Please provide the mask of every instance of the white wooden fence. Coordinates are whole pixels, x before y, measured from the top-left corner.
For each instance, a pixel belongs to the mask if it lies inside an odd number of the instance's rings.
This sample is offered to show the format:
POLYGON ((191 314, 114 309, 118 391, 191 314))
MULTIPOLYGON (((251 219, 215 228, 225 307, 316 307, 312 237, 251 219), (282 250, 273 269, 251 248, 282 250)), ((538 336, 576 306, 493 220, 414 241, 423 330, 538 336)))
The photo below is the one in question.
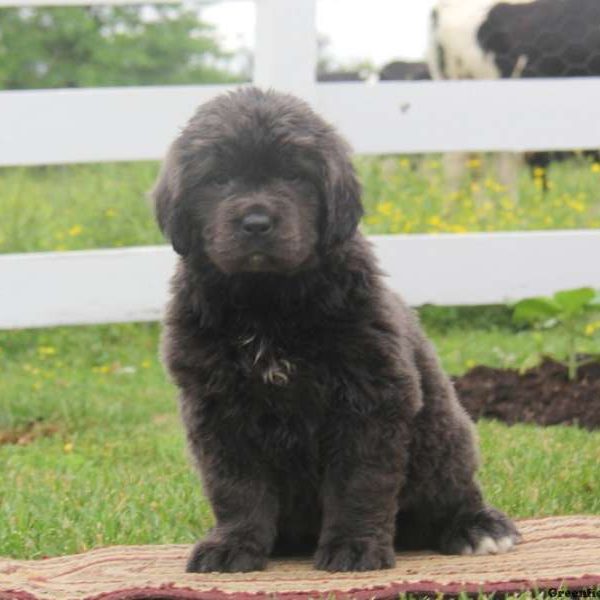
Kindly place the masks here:
MULTIPOLYGON (((315 78, 316 46, 315 13, 318 0, 257 0, 256 84, 296 93, 309 101, 348 138, 358 153, 372 154, 474 150, 504 150, 579 149, 600 147, 600 79, 536 80, 316 84, 315 78)), ((375 236, 373 240, 392 284, 413 304, 480 304, 500 302, 582 285, 600 286, 600 231, 375 236)), ((201 102, 230 88, 212 86, 188 86, 0 92, 0 165, 30 165, 161 158, 169 142, 201 102)), ((38 253, 0 256, 0 328, 148 320, 159 318, 167 293, 167 281, 176 258, 167 246, 60 253, 38 253)), ((73 4, 75 0, 0 0, 0 4, 73 4)), ((115 0, 92 0, 98 4, 115 0)))

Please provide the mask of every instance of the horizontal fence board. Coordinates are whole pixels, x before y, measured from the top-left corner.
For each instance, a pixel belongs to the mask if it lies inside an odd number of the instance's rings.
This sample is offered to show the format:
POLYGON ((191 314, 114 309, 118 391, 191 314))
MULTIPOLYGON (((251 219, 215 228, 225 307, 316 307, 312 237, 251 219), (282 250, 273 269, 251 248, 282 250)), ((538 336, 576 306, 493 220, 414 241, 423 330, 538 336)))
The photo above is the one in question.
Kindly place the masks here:
POLYGON ((105 323, 136 321, 151 321, 159 318, 166 298, 167 282, 175 263, 175 256, 170 248, 148 246, 122 249, 20 254, 0 256, 0 328, 37 327, 51 325, 105 323))
POLYGON ((357 152, 365 154, 409 153, 457 151, 521 151, 600 148, 600 78, 593 78, 456 81, 381 82, 377 85, 325 83, 319 86, 319 110, 342 130, 357 152))
MULTIPOLYGON (((412 153, 417 152, 497 150, 509 151, 600 148, 600 78, 578 79, 475 81, 352 83, 323 83, 316 86, 316 108, 341 129, 358 154, 412 153)), ((176 133, 188 120, 196 106, 232 86, 209 85, 0 92, 0 165, 22 165, 160 159, 176 133)))
MULTIPOLYGON (((410 304, 469 305, 494 304, 581 286, 600 287, 600 231, 551 231, 547 232, 377 236, 371 238, 391 286, 403 295, 410 304)), ((178 258, 168 246, 150 246, 123 249, 97 250, 62 253, 37 253, 0 256, 0 327, 5 329, 72 324, 148 321, 159 319, 168 296, 168 281, 178 258)))
MULTIPOLYGON (((0 7, 11 7, 15 8, 30 7, 70 6, 114 5, 135 4, 148 4, 148 0, 0 0, 0 7)), ((160 0, 160 4, 179 4, 182 0, 160 0)))
POLYGON ((220 85, 147 87, 0 92, 0 165, 31 165, 160 159, 164 154, 169 144, 191 116, 198 105, 232 87, 220 85))

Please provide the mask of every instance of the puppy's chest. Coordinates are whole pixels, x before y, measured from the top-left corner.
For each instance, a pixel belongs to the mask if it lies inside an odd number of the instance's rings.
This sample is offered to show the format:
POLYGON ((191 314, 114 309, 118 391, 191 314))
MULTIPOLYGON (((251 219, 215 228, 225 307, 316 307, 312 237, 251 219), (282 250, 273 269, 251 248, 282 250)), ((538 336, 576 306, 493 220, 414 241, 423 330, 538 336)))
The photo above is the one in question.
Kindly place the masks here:
POLYGON ((319 384, 320 376, 313 359, 307 351, 305 342, 297 336, 285 335, 282 339, 258 333, 249 333, 236 338, 234 354, 247 408, 244 413, 246 432, 262 449, 273 466, 301 474, 314 468, 318 462, 321 430, 327 419, 327 404, 323 386, 319 384))
POLYGON ((290 391, 303 384, 307 374, 308 366, 305 360, 301 359, 297 348, 292 340, 281 340, 265 334, 250 331, 236 337, 233 346, 234 358, 238 372, 250 385, 264 388, 280 395, 290 391))

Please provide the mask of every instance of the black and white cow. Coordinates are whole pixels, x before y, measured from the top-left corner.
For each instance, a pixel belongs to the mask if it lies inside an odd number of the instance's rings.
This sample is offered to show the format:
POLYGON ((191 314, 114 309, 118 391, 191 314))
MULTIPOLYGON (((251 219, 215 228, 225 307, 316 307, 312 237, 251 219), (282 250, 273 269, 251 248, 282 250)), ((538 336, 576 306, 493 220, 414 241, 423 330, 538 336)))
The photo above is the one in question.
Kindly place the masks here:
MULTIPOLYGON (((477 79, 600 76, 600 0, 438 0, 431 16, 431 31, 428 62, 433 79, 477 79)), ((519 159, 513 155, 505 154, 500 157, 500 178, 515 191, 519 159)), ((450 155, 447 160, 447 169, 454 188, 463 175, 464 156, 450 155)), ((526 156, 529 166, 546 166, 554 158, 565 157, 566 153, 533 153, 526 156)))

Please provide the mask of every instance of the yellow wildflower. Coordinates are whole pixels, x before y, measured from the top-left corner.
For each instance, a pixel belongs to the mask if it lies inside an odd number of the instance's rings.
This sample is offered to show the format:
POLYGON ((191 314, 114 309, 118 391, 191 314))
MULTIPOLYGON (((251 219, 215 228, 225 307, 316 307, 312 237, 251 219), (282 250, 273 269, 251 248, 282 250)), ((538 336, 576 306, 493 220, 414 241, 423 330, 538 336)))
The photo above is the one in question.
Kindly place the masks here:
POLYGON ((478 158, 472 158, 467 161, 467 166, 471 169, 477 169, 481 167, 482 163, 480 159, 478 158))
POLYGON ((39 346, 37 350, 40 355, 45 356, 51 356, 56 354, 57 353, 56 348, 55 348, 51 346, 39 346))
POLYGON ((386 216, 390 216, 392 213, 394 209, 394 207, 393 203, 389 202, 384 202, 377 205, 377 211, 382 214, 386 216))
POLYGON ((117 212, 117 210, 113 208, 107 208, 104 214, 108 218, 112 218, 116 216, 117 212))
POLYGON ((592 173, 600 173, 600 163, 593 163, 591 169, 592 173))
POLYGON ((65 453, 70 453, 72 452, 74 448, 74 444, 72 442, 68 442, 64 444, 63 449, 65 453))
POLYGON ((145 369, 146 369, 150 368, 151 364, 151 361, 147 359, 146 359, 141 362, 141 367, 145 369))
POLYGON ((429 225, 430 225, 434 227, 439 227, 443 224, 439 216, 435 215, 431 217, 428 220, 429 225))
POLYGON ((586 325, 585 330, 585 335, 589 336, 593 335, 596 331, 600 330, 600 321, 596 321, 590 323, 586 325))
POLYGON ((68 232, 70 236, 75 237, 81 234, 83 230, 82 226, 78 225, 73 225, 68 231, 68 232))
POLYGON ((535 167, 533 170, 533 176, 536 178, 543 178, 545 175, 546 171, 544 168, 540 167, 535 167))

